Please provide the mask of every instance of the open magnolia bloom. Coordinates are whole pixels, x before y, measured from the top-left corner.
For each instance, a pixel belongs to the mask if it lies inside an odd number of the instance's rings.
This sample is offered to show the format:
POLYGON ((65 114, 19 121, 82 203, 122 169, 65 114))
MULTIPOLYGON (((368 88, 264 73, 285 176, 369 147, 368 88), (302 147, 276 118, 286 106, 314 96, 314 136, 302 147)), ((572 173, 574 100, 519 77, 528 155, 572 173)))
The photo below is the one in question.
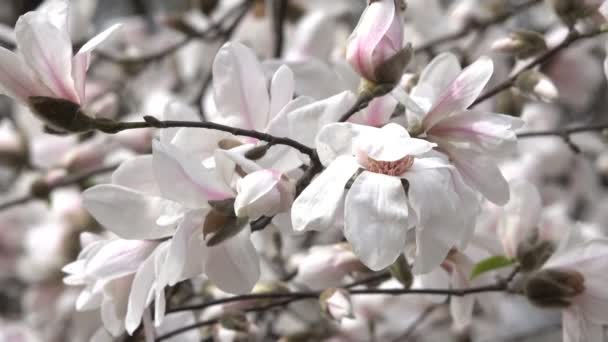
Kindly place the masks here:
POLYGON ((85 311, 100 309, 102 321, 105 328, 111 335, 118 336, 125 332, 125 321, 127 330, 131 326, 137 327, 140 323, 144 311, 154 297, 157 309, 164 311, 164 288, 155 288, 156 270, 162 266, 162 261, 166 252, 167 243, 154 241, 113 239, 107 240, 102 239, 89 243, 80 253, 77 260, 65 266, 62 270, 68 274, 63 280, 67 285, 84 286, 76 302, 76 310, 85 311))
POLYGON ((465 184, 457 171, 441 154, 431 151, 436 144, 423 140, 411 138, 405 128, 396 124, 389 124, 381 128, 344 123, 328 124, 318 135, 316 145, 320 159, 327 168, 295 200, 292 209, 292 221, 295 231, 324 230, 344 225, 344 235, 352 246, 354 252, 366 266, 374 270, 380 270, 392 264, 405 249, 408 229, 416 226, 416 253, 413 270, 417 273, 427 273, 440 264, 453 246, 466 244, 472 231, 479 204, 478 196, 465 184))
POLYGON ((523 126, 523 120, 506 115, 467 109, 477 98, 492 76, 493 70, 492 60, 486 57, 482 57, 466 68, 462 70, 456 56, 446 53, 438 56, 425 67, 420 76, 419 82, 410 95, 412 101, 405 101, 408 108, 408 129, 413 136, 423 136, 430 141, 435 142, 439 150, 447 154, 461 173, 466 183, 483 194, 489 200, 499 205, 505 204, 509 198, 509 190, 507 182, 493 159, 512 152, 516 145, 516 136, 513 130, 523 126))
POLYGON ((68 101, 76 108, 83 106, 85 101, 85 93, 86 73, 90 63, 91 51, 106 39, 120 25, 114 25, 91 39, 74 56, 68 25, 69 1, 56 1, 44 6, 41 10, 29 12, 21 16, 15 25, 15 30, 18 52, 13 52, 4 48, 0 47, 0 92, 11 97, 27 106, 53 129, 64 130, 64 122, 70 118, 56 116, 74 116, 74 113, 60 113, 60 109, 46 110, 42 107, 57 107, 58 103, 50 104, 39 97, 68 101))
POLYGON ((608 262, 608 239, 596 239, 576 246, 562 253, 554 255, 528 284, 527 289, 527 295, 534 302, 542 306, 565 307, 562 316, 564 342, 592 342, 605 340, 604 326, 608 324, 608 290, 606 286, 608 279, 606 269, 608 262))

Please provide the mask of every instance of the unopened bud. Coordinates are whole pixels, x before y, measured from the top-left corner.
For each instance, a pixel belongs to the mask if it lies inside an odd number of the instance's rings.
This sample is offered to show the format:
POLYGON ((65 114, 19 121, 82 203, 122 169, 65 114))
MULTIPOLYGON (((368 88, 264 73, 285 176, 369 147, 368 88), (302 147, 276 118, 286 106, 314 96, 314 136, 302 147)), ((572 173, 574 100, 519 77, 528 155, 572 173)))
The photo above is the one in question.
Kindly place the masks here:
POLYGON ((524 72, 518 76, 515 83, 516 89, 520 91, 525 96, 545 102, 554 102, 558 97, 559 93, 557 88, 548 76, 534 70, 531 70, 524 72))
POLYGON ((345 318, 354 318, 353 307, 350 295, 347 290, 343 289, 331 288, 322 292, 319 298, 320 305, 323 313, 330 318, 339 322, 345 318))
POLYGON ((241 332, 247 332, 249 329, 249 323, 244 313, 238 313, 234 312, 225 315, 220 319, 220 323, 223 328, 230 330, 241 332))
POLYGON ((29 97, 29 106, 34 114, 46 123, 50 130, 59 133, 78 133, 90 131, 95 128, 95 120, 85 114, 81 109, 80 105, 67 100, 41 96, 29 97))
POLYGON ((550 307, 564 308, 570 306, 573 298, 581 294, 585 289, 584 280, 584 276, 575 270, 565 269, 545 269, 533 274, 527 281, 525 285, 525 293, 529 300, 534 304, 541 307, 550 307))
POLYGON ((540 240, 538 234, 538 229, 534 229, 530 235, 517 246, 516 257, 520 265, 521 272, 529 272, 539 269, 551 256, 555 250, 555 245, 552 241, 546 240, 540 240))
POLYGON ((407 260, 403 254, 389 267, 390 274, 403 285, 406 289, 410 288, 413 282, 413 277, 410 266, 407 260))
POLYGON ((543 36, 537 32, 524 30, 513 32, 507 37, 495 41, 492 45, 492 50, 513 55, 519 59, 525 59, 536 55, 546 50, 547 49, 547 45, 543 36))
POLYGON ((549 0, 556 13, 560 18, 568 27, 572 27, 577 21, 591 16, 598 10, 602 3, 600 0, 549 0))

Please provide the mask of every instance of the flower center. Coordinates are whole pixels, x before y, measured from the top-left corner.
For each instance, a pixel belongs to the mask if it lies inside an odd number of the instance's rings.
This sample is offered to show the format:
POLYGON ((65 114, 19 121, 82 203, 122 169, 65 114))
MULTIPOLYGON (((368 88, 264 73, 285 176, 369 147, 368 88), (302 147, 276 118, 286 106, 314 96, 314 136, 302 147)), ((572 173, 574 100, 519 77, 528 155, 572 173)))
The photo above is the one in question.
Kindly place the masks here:
POLYGON ((367 170, 371 172, 383 174, 391 176, 399 176, 401 175, 411 168, 414 162, 414 157, 409 155, 401 159, 394 161, 379 161, 372 158, 368 156, 365 156, 362 164, 367 170))

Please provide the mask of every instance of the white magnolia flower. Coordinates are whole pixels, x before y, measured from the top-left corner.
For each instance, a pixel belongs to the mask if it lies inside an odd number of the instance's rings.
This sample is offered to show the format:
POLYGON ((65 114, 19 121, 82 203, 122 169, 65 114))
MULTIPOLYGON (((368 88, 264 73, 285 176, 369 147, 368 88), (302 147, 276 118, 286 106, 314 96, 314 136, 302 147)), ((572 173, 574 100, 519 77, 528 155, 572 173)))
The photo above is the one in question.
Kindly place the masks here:
POLYGON ((126 330, 132 333, 139 325, 145 308, 155 299, 157 310, 164 310, 164 287, 158 288, 155 283, 157 269, 161 266, 168 247, 166 242, 162 243, 154 241, 113 239, 115 240, 100 240, 89 243, 80 253, 77 260, 65 266, 62 270, 68 274, 63 280, 67 285, 84 286, 76 302, 76 309, 80 311, 88 311, 100 308, 102 321, 106 330, 114 336, 118 336, 126 330))
MULTIPOLYGON (((91 51, 106 39, 120 25, 114 25, 88 41, 73 57, 72 46, 68 24, 69 5, 68 1, 55 1, 48 4, 38 11, 29 12, 20 17, 16 24, 15 30, 18 53, 0 47, 0 93, 7 95, 26 105, 31 105, 30 97, 41 96, 67 100, 80 106, 84 105, 86 73, 90 63, 91 51)), ((47 123, 53 125, 45 115, 47 123)))
POLYGON ((573 277, 567 286, 572 285, 576 295, 569 299, 570 305, 563 312, 562 318, 563 326, 563 336, 564 342, 605 341, 604 326, 608 324, 608 291, 605 285, 608 280, 608 275, 605 270, 608 262, 608 240, 602 239, 589 241, 574 247, 566 252, 554 255, 544 266, 542 270, 560 270, 568 273, 573 277))
POLYGON ((492 76, 494 66, 490 58, 483 57, 464 69, 461 68, 456 56, 446 53, 438 56, 422 71, 418 84, 411 92, 412 101, 407 101, 407 105, 410 110, 409 129, 415 136, 421 135, 438 145, 438 149, 449 155, 451 160, 461 173, 467 184, 480 192, 489 200, 499 205, 507 202, 509 198, 508 184, 493 158, 511 152, 516 142, 516 136, 513 130, 520 127, 523 123, 520 119, 505 115, 467 109, 476 99, 492 76))
POLYGON ((395 124, 389 124, 380 129, 347 123, 328 124, 318 135, 316 145, 320 159, 328 168, 308 186, 294 202, 292 209, 292 221, 295 230, 323 230, 344 225, 344 235, 351 244, 354 252, 366 266, 374 270, 382 269, 392 264, 405 249, 408 228, 416 226, 416 259, 413 272, 426 273, 441 263, 451 248, 458 244, 463 245, 468 241, 478 209, 478 198, 463 182, 458 172, 437 153, 431 152, 435 144, 419 139, 411 138, 404 128, 395 124), (350 182, 354 175, 356 180, 350 182))

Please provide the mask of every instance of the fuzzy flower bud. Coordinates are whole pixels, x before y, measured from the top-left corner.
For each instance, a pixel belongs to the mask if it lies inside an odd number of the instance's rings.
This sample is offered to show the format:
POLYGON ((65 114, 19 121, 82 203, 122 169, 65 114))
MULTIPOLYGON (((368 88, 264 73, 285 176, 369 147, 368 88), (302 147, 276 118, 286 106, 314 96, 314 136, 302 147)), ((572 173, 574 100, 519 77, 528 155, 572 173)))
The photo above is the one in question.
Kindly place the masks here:
POLYGON ((345 318, 354 318, 353 307, 349 293, 344 289, 331 288, 326 290, 321 293, 319 300, 323 313, 327 315, 330 318, 339 322, 345 318))
POLYGON ((536 305, 543 307, 567 307, 571 305, 573 298, 583 293, 585 289, 585 278, 579 271, 568 269, 550 268, 539 271, 528 279, 525 288, 525 293, 529 300, 536 305))
POLYGON ((524 30, 519 30, 510 34, 507 37, 496 40, 492 45, 492 50, 513 55, 519 59, 525 59, 536 55, 546 50, 547 49, 547 45, 543 36, 537 32, 524 30))
POLYGON ((557 88, 550 78, 540 72, 534 70, 530 70, 519 75, 515 84, 516 88, 524 95, 533 99, 540 100, 544 102, 554 102, 558 97, 559 93, 557 88))
POLYGON ((604 0, 549 0, 556 13, 565 24, 570 27, 574 25, 577 21, 591 16, 597 12, 603 4, 604 0))
POLYGON ((347 59, 356 72, 368 81, 376 83, 397 83, 401 77, 408 63, 412 53, 410 44, 404 46, 404 30, 402 21, 401 12, 405 7, 402 0, 371 0, 349 40, 347 51, 347 59))

